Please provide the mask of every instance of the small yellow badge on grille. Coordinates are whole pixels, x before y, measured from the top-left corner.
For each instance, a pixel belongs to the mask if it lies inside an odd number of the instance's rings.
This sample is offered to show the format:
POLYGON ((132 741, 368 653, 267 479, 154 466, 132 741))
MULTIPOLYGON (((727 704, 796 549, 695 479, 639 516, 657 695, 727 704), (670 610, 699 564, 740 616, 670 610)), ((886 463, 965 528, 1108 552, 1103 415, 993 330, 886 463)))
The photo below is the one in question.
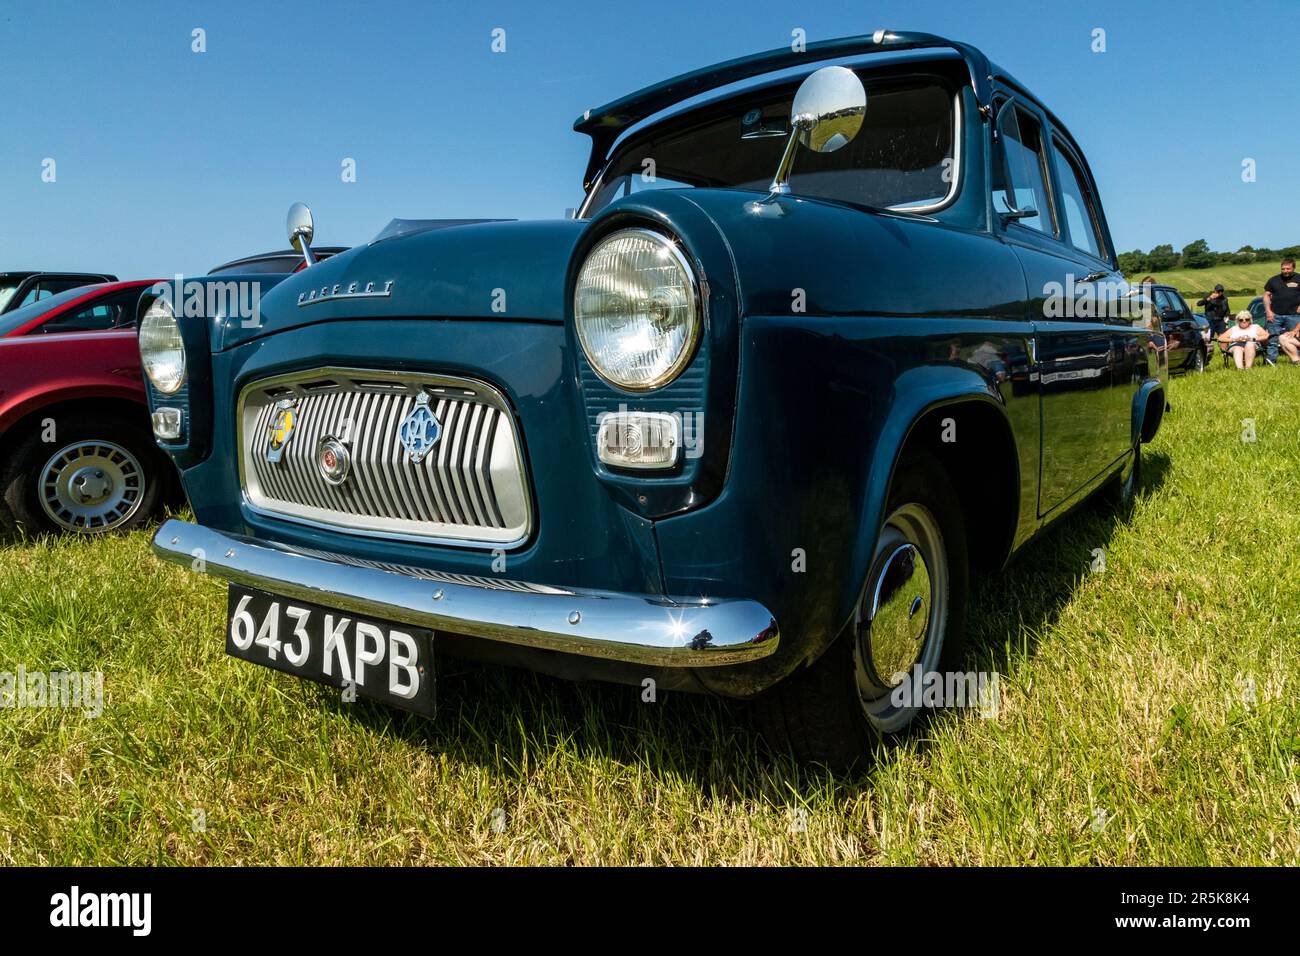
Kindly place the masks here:
POLYGON ((266 453, 267 460, 271 462, 278 462, 282 458, 283 451, 293 434, 296 424, 296 405, 292 401, 284 400, 277 404, 277 410, 269 426, 269 441, 266 453))

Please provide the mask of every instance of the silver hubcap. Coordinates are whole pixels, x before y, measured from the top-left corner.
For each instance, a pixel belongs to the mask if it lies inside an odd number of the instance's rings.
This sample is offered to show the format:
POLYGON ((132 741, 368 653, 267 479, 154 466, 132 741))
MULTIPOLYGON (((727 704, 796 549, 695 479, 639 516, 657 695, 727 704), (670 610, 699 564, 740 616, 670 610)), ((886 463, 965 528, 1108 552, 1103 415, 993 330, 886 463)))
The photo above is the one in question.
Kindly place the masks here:
POLYGON ((897 547, 886 559, 869 608, 871 661, 876 677, 886 686, 893 687, 903 679, 906 671, 919 658, 927 632, 932 589, 928 569, 919 549, 914 544, 906 543, 897 547))
POLYGON ((947 616, 948 574, 943 540, 937 521, 928 509, 914 502, 900 507, 890 515, 878 541, 872 576, 864 596, 861 623, 855 649, 855 672, 860 699, 868 720, 881 731, 894 732, 909 724, 917 707, 898 707, 891 698, 891 690, 905 679, 911 679, 913 668, 919 665, 923 673, 935 670, 939 661, 947 616))
POLYGON ((114 443, 86 441, 66 446, 54 454, 43 467, 38 494, 43 510, 58 526, 67 530, 89 533, 109 531, 129 520, 139 508, 145 491, 145 477, 139 462, 129 451, 114 443))

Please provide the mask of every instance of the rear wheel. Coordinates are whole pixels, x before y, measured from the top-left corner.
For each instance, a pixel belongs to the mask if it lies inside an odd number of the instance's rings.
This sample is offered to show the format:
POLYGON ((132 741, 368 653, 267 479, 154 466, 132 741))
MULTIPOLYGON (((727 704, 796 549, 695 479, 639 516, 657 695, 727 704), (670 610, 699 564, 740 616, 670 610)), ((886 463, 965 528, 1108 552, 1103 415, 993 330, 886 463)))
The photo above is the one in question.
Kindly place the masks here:
POLYGON ((119 420, 78 417, 55 421, 53 442, 39 431, 18 444, 0 479, 0 493, 14 520, 30 533, 75 533, 91 535, 132 529, 158 514, 162 497, 162 472, 159 455, 149 435, 139 426, 119 420))
POLYGON ((1110 483, 1107 495, 1112 506, 1122 512, 1127 512, 1132 508, 1136 500, 1138 487, 1141 479, 1142 453, 1142 443, 1137 441, 1134 445, 1130 460, 1110 483))
POLYGON ((955 504, 957 496, 941 466, 929 454, 916 454, 898 468, 855 619, 815 663, 783 681, 756 702, 760 728, 771 747, 793 753, 801 762, 820 763, 841 772, 864 762, 882 737, 902 732, 918 717, 921 708, 900 685, 912 681, 915 667, 923 673, 952 670, 961 662, 968 588, 968 563, 963 516, 955 504))

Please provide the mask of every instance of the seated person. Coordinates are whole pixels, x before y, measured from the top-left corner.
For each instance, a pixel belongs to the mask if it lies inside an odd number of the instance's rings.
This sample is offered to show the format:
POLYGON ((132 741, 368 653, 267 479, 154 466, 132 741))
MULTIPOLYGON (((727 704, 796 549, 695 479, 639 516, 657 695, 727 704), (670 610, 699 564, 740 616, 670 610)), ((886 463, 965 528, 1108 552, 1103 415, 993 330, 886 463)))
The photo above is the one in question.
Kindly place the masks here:
POLYGON ((1279 345, 1289 358, 1292 365, 1300 365, 1300 325, 1279 335, 1279 345))
POLYGON ((1238 369, 1249 368, 1253 366, 1259 344, 1267 340, 1270 334, 1261 327, 1254 324, 1251 312, 1243 310, 1235 316, 1235 325, 1225 330, 1218 338, 1225 350, 1232 355, 1238 369))

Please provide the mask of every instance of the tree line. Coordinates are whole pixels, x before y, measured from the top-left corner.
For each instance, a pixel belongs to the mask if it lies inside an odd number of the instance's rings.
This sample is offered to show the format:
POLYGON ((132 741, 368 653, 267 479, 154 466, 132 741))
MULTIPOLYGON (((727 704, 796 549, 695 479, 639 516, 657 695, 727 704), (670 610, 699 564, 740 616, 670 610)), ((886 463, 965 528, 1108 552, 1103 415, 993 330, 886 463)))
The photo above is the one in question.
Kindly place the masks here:
POLYGON ((1176 251, 1171 244, 1158 245, 1148 252, 1137 250, 1121 253, 1118 258, 1120 269, 1127 275, 1164 272, 1177 269, 1208 269, 1216 266, 1249 264, 1257 261, 1275 263, 1286 257, 1300 258, 1300 245, 1276 249, 1246 245, 1234 252, 1218 252, 1211 250, 1206 239, 1199 239, 1176 251))

